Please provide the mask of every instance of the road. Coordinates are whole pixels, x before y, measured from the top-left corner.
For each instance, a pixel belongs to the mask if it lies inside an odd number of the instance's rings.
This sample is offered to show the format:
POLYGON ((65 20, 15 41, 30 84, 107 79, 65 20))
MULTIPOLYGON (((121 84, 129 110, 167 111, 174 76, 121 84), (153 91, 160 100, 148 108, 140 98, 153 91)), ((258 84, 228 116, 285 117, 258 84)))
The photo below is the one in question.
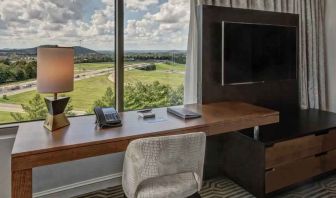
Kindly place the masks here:
MULTIPOLYGON (((33 81, 29 81, 15 84, 0 86, 0 96, 3 97, 3 95, 9 96, 30 91, 35 90, 37 85, 36 86, 37 82, 36 80, 31 80, 33 81)), ((74 75, 74 80, 77 81, 86 79, 90 78, 109 74, 114 73, 114 68, 104 68, 106 69, 95 70, 93 71, 89 71, 77 74, 74 75)), ((146 63, 140 63, 142 64, 137 64, 125 65, 124 69, 127 70, 131 70, 148 64, 146 63)))
POLYGON ((21 105, 12 104, 0 103, 0 111, 10 112, 17 113, 24 113, 24 111, 21 106, 21 105))

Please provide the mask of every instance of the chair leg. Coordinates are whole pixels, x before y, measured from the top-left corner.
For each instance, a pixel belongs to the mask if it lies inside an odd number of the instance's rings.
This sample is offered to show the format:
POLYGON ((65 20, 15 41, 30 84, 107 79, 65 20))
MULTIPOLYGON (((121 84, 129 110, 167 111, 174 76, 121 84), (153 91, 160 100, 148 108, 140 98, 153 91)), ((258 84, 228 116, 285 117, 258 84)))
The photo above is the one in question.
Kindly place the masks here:
POLYGON ((201 198, 200 194, 197 192, 196 193, 188 197, 189 198, 201 198))

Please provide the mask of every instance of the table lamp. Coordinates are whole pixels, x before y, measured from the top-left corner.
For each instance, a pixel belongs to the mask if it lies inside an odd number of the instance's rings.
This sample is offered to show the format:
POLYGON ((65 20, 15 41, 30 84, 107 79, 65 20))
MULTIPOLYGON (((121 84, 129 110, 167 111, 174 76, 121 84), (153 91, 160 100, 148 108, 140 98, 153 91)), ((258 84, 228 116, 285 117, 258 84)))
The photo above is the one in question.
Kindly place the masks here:
POLYGON ((65 109, 70 98, 68 97, 57 97, 57 93, 63 93, 72 91, 74 86, 74 49, 69 47, 59 47, 39 47, 37 50, 37 89, 39 93, 52 93, 55 95, 52 97, 45 97, 45 101, 47 106, 48 112, 47 117, 44 123, 44 127, 45 127, 51 131, 54 131, 70 124, 64 112, 65 109))

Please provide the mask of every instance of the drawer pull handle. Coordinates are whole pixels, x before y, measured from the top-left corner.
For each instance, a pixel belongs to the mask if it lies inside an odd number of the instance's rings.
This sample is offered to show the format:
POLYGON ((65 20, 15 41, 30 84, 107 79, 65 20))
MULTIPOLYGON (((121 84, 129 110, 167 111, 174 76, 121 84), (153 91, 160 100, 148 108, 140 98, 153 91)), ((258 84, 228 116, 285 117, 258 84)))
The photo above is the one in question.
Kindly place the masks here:
POLYGON ((323 152, 319 154, 314 155, 316 156, 314 157, 320 157, 328 154, 328 152, 323 152))
POLYGON ((268 168, 270 169, 266 169, 265 172, 271 172, 275 171, 275 168, 268 168))

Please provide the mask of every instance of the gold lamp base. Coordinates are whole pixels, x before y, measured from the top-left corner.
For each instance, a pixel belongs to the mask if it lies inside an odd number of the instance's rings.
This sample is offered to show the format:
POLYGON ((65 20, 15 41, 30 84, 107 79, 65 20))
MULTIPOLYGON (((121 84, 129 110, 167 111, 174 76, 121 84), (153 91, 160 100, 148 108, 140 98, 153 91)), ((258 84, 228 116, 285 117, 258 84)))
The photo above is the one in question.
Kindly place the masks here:
POLYGON ((47 106, 48 112, 47 118, 46 119, 44 123, 44 127, 51 131, 55 131, 56 130, 64 127, 70 125, 70 123, 65 114, 64 111, 68 102, 70 98, 68 97, 62 97, 57 99, 57 97, 53 98, 50 98, 46 97, 45 100, 47 106))
POLYGON ((65 114, 64 113, 60 113, 62 114, 54 115, 48 114, 46 119, 44 123, 44 127, 51 131, 55 131, 56 130, 64 127, 70 125, 70 123, 65 114))

